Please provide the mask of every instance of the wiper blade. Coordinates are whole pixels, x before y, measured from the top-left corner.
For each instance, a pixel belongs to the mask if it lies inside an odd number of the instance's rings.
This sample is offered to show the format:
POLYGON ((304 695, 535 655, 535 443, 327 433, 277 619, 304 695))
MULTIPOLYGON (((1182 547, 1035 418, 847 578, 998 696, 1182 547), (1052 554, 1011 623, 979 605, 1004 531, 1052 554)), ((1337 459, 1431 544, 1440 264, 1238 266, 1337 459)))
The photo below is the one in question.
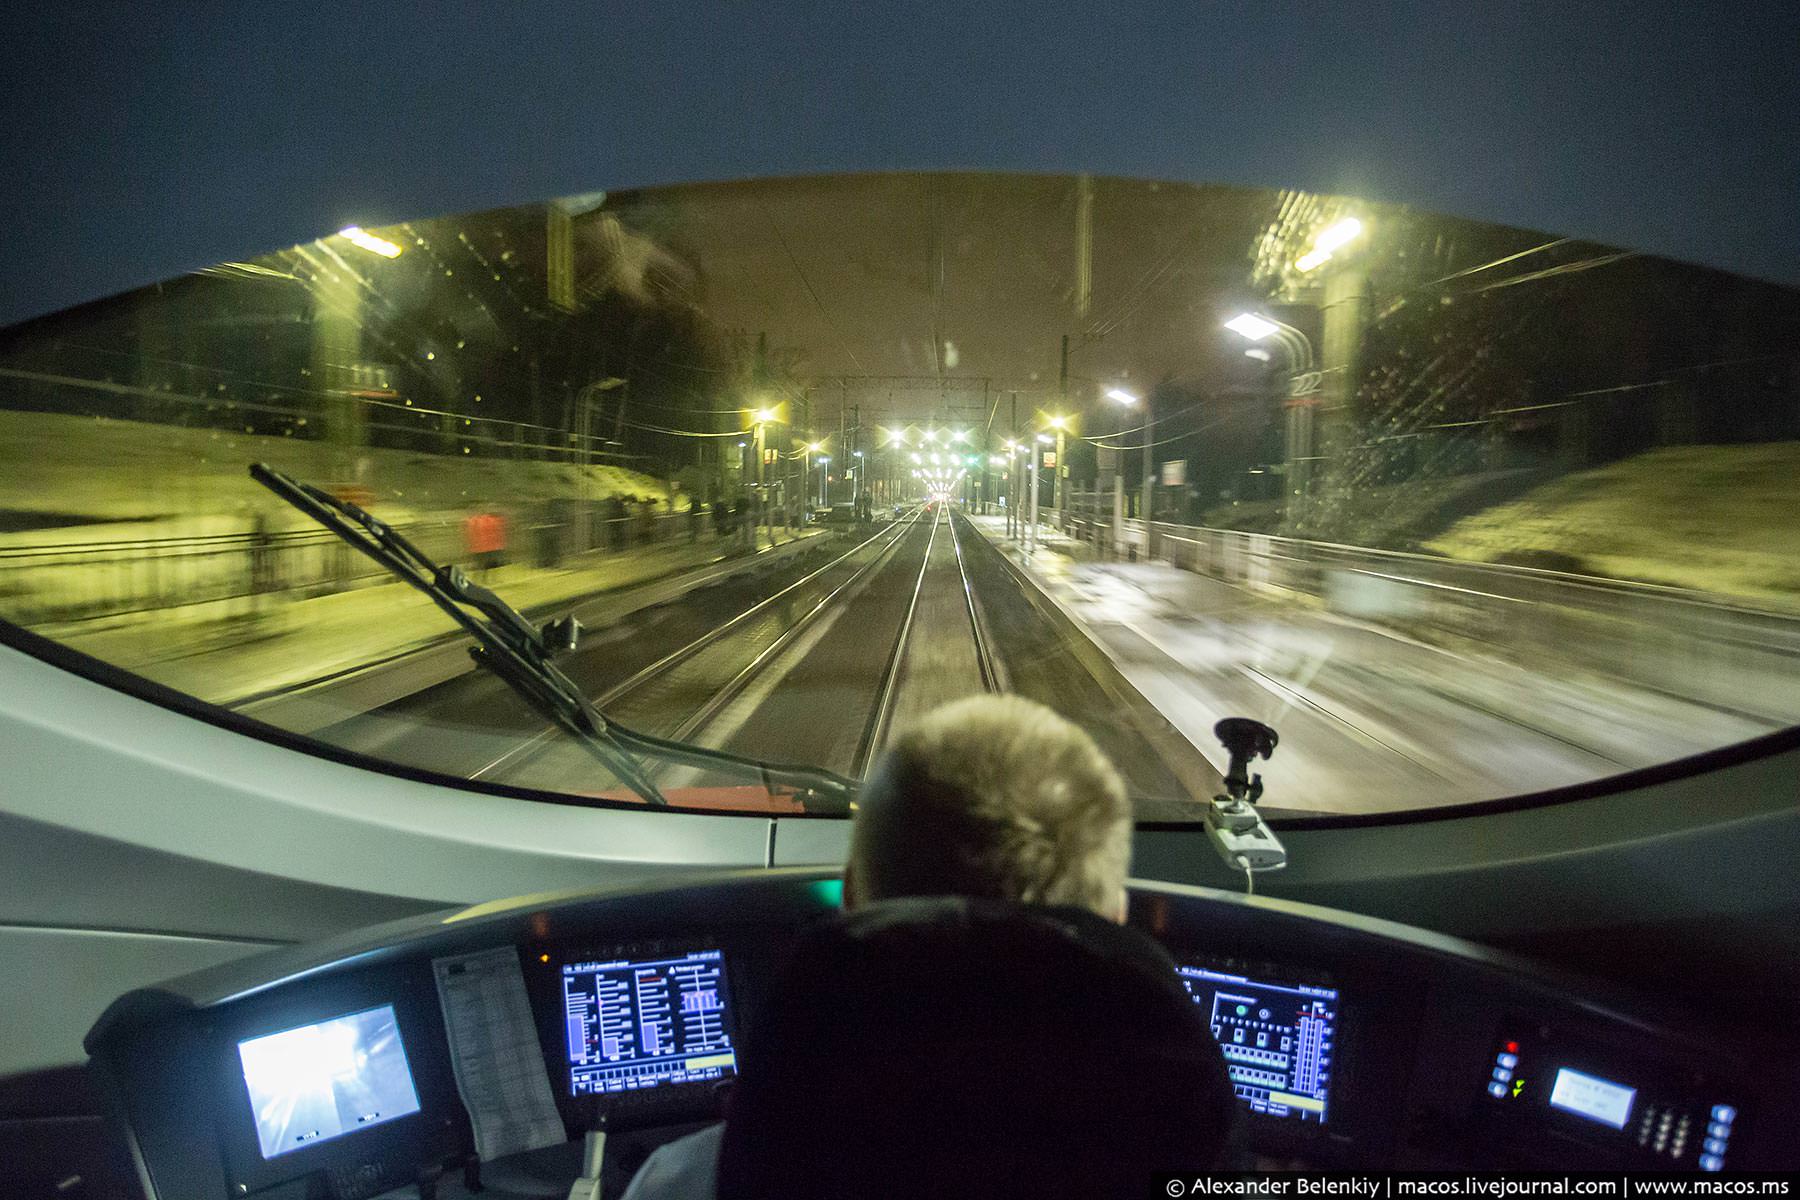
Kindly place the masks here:
POLYGON ((258 462, 250 467, 251 477, 427 597, 476 640, 470 657, 502 680, 551 723, 573 736, 627 787, 652 806, 667 806, 668 801, 638 760, 643 757, 703 767, 724 767, 756 778, 769 792, 781 787, 819 796, 848 811, 857 788, 852 780, 822 769, 780 765, 637 732, 604 717, 552 659, 575 648, 581 625, 570 616, 538 628, 492 590, 469 579, 457 565, 438 565, 395 529, 355 505, 258 462))

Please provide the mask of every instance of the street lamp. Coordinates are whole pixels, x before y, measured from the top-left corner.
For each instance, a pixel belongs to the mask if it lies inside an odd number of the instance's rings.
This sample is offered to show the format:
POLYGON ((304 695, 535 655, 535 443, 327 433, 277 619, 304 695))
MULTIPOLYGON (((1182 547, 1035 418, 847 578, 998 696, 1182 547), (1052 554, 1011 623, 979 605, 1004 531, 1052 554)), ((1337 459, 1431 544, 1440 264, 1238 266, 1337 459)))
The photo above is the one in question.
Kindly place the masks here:
POLYGON ((1355 217, 1346 217, 1336 222, 1319 233, 1314 241, 1313 249, 1294 263, 1296 268, 1303 273, 1312 271, 1330 259, 1337 250, 1360 235, 1363 230, 1363 223, 1355 217))
POLYGON ((804 510, 804 499, 810 489, 810 472, 812 464, 812 457, 821 451, 822 444, 818 442, 802 443, 802 477, 799 489, 799 496, 802 510, 804 510))
POLYGON ((1252 341, 1261 341, 1278 331, 1280 326, 1276 323, 1246 311, 1224 322, 1224 327, 1252 341))
POLYGON ((1065 415, 1054 415, 1049 418, 1049 424, 1056 432, 1056 453, 1052 477, 1052 498, 1058 514, 1058 527, 1067 532, 1067 521, 1066 485, 1063 481, 1067 478, 1067 468, 1065 458, 1065 439, 1069 418, 1065 415))
MULTIPOLYGON (((775 543, 772 511, 768 508, 766 496, 764 462, 767 452, 766 427, 776 422, 778 414, 774 408, 760 407, 750 412, 754 423, 755 467, 755 483, 757 508, 768 516, 771 545, 775 543)), ((754 550, 755 536, 752 530, 751 543, 754 550)))
MULTIPOLYGON (((582 451, 582 462, 592 465, 593 425, 593 409, 595 396, 599 393, 625 387, 628 381, 617 377, 609 377, 585 384, 577 395, 577 406, 580 425, 580 444, 582 451)), ((621 408, 621 421, 623 416, 623 408, 621 408)))
POLYGON ((1225 322, 1223 327, 1253 342, 1261 342, 1275 335, 1290 359, 1290 395, 1296 397, 1311 394, 1319 389, 1322 374, 1314 370, 1311 343, 1304 333, 1290 325, 1262 315, 1244 312, 1225 322))
POLYGON ((368 232, 360 227, 350 226, 339 231, 339 235, 358 247, 366 251, 388 259, 393 259, 401 256, 402 248, 397 244, 368 232))
MULTIPOLYGON (((1290 530, 1297 524, 1298 516, 1293 507, 1293 496, 1304 496, 1310 492, 1314 437, 1312 396, 1320 390, 1323 372, 1315 370, 1310 340, 1299 330, 1275 319, 1244 312, 1226 322, 1225 327, 1257 343, 1275 335, 1288 356, 1288 389, 1286 441, 1287 476, 1283 490, 1288 504, 1287 525, 1290 530)), ((1265 352, 1261 360, 1269 360, 1265 352)))
POLYGON ((1154 494, 1154 408, 1152 399, 1142 398, 1123 389, 1115 387, 1108 390, 1106 396, 1126 409, 1135 408, 1141 401, 1145 406, 1145 417, 1143 445, 1143 470, 1140 506, 1145 532, 1145 555, 1149 557, 1152 539, 1151 520, 1154 494))
MULTIPOLYGON (((1112 387, 1106 391, 1105 396, 1123 409, 1132 409, 1142 402, 1140 397, 1120 387, 1112 387)), ((1122 470, 1114 470, 1115 486, 1120 486, 1123 474, 1122 470)), ((1119 421, 1118 437, 1125 433, 1123 416, 1119 421)), ((1117 455, 1122 453, 1122 447, 1113 447, 1110 453, 1117 455)), ((1150 438, 1147 433, 1145 440, 1147 456, 1150 438)), ((1115 492, 1115 507, 1119 502, 1119 493, 1115 492)), ((1153 415, 1147 410, 1147 416, 1153 419, 1153 415)))

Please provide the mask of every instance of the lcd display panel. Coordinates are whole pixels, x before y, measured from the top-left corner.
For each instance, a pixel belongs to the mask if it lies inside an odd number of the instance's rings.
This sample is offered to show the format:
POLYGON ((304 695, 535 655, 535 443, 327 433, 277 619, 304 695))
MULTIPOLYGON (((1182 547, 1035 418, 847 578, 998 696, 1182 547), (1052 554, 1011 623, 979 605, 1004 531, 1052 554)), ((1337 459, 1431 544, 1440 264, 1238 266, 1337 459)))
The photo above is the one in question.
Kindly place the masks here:
POLYGON ((1617 1129, 1623 1129, 1629 1117, 1636 1090, 1567 1068, 1557 1070, 1549 1101, 1550 1105, 1617 1129))
POLYGON ((265 1160, 418 1112, 421 1107, 392 1005, 382 1006, 238 1042, 237 1049, 255 1123, 260 1152, 265 1160))

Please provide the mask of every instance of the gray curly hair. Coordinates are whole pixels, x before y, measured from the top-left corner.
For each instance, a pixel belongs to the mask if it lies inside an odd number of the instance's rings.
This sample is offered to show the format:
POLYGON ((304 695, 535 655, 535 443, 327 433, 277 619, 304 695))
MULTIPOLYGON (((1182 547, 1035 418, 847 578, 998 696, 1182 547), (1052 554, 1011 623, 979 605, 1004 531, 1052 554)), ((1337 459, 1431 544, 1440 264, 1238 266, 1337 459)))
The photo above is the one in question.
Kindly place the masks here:
POLYGON ((979 696, 947 704, 896 736, 878 759, 860 796, 849 859, 854 901, 925 895, 962 895, 1084 907, 1108 917, 1119 916, 1130 858, 1131 810, 1121 776, 1088 734, 1042 705, 1014 696, 979 696))

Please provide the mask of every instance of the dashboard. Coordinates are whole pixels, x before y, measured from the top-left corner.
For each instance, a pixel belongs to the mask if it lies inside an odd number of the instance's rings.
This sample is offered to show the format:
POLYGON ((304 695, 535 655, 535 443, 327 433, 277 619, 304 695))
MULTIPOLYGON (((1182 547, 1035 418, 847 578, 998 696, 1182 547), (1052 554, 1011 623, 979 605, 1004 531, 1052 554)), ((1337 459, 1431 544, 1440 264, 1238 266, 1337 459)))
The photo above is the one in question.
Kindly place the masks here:
MULTIPOLYGON (((515 1162, 537 1162, 568 1194, 585 1130, 608 1130, 610 1170, 626 1175, 656 1143, 720 1116, 744 1029, 752 1026, 796 937, 841 902, 839 879, 819 870, 758 871, 657 887, 530 897, 393 923, 307 946, 285 947, 118 998, 87 1036, 92 1072, 123 1135, 137 1182, 147 1197, 363 1197, 495 1184, 515 1162)), ((1223 1051, 1254 1150, 1261 1158, 1321 1169, 1536 1169, 1725 1172, 1794 1166, 1784 1133, 1800 1119, 1800 1038, 1719 1021, 1426 931, 1288 902, 1172 885, 1133 885, 1130 922, 1162 943, 1223 1051)))

